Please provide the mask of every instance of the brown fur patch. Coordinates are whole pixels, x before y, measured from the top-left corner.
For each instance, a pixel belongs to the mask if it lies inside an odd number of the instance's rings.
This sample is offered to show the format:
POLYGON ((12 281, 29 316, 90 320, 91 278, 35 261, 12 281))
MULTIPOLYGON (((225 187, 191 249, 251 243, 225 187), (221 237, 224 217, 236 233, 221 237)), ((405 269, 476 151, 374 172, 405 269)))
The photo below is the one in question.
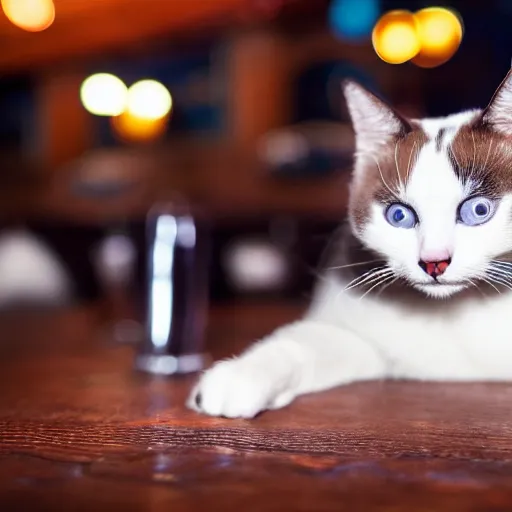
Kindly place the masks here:
POLYGON ((361 227, 367 220, 371 203, 376 199, 385 203, 396 201, 397 197, 394 192, 398 190, 399 185, 407 183, 410 172, 422 148, 429 139, 419 125, 413 124, 409 132, 394 139, 384 146, 378 155, 375 155, 375 159, 370 156, 361 156, 358 165, 363 166, 362 173, 362 179, 354 180, 350 196, 349 211, 356 226, 361 227))
POLYGON ((464 183, 469 181, 473 184, 471 194, 485 195, 493 197, 500 197, 507 193, 512 192, 512 142, 511 138, 499 133, 481 123, 477 122, 461 128, 457 133, 450 147, 450 157, 457 175, 464 183))

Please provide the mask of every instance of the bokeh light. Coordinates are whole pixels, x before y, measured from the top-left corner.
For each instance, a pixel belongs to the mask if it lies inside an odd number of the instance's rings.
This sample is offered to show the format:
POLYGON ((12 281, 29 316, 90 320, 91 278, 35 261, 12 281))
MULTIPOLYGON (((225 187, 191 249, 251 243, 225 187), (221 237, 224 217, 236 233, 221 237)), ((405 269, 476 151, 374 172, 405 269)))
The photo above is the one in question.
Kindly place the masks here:
POLYGON ((332 31, 338 36, 342 38, 353 39, 361 39, 367 36, 371 33, 373 26, 377 20, 380 12, 380 0, 332 0, 328 13, 328 18, 332 31))
POLYGON ((420 52, 420 42, 418 34, 416 17, 411 12, 404 10, 395 10, 387 13, 381 17, 375 26, 372 33, 372 41, 374 49, 380 58, 384 61, 391 64, 401 64, 415 57, 420 52))
POLYGON ((1 6, 7 18, 15 25, 27 31, 34 32, 42 31, 48 28, 53 22, 55 18, 55 8, 53 0, 1 0, 1 6))
POLYGON ((132 85, 128 90, 127 111, 135 118, 152 120, 156 120, 165 117, 170 111, 172 107, 172 96, 164 85, 154 80, 142 80, 132 85))
POLYGON ((410 60, 418 66, 426 68, 436 67, 448 61, 457 51, 462 41, 463 33, 463 26, 460 16, 450 9, 438 7, 428 7, 420 10, 414 14, 404 10, 390 11, 380 18, 373 30, 372 37, 373 46, 379 57, 386 62, 393 64, 400 64, 410 60))
POLYGON ((418 22, 418 34, 421 47, 420 51, 416 57, 412 59, 413 63, 421 67, 429 68, 438 66, 448 61, 457 51, 461 43, 463 35, 463 28, 462 23, 458 15, 449 9, 437 7, 431 7, 416 12, 415 16, 418 22))
POLYGON ((82 83, 80 95, 83 106, 92 114, 100 116, 118 116, 126 110, 128 91, 126 85, 117 77, 111 74, 105 73, 98 73, 89 77, 82 83))
POLYGON ((152 142, 159 139, 165 134, 168 120, 168 115, 158 118, 139 117, 130 110, 127 110, 120 115, 111 118, 111 126, 114 133, 117 138, 125 142, 134 143, 145 143, 152 142))

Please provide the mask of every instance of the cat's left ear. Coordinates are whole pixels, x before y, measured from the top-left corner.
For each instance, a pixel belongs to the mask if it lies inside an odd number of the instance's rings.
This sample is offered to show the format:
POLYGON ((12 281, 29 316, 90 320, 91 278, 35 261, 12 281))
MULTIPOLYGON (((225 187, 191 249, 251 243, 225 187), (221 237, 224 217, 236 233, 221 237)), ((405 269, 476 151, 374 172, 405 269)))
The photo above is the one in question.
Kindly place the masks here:
POLYGON ((494 94, 489 104, 484 110, 482 114, 482 122, 486 125, 495 130, 506 135, 512 135, 512 69, 511 69, 494 94))
POLYGON ((377 152, 381 149, 382 145, 387 143, 396 137, 408 133, 411 129, 409 122, 396 112, 392 107, 356 82, 351 80, 346 80, 342 86, 355 134, 357 151, 360 155, 377 152))

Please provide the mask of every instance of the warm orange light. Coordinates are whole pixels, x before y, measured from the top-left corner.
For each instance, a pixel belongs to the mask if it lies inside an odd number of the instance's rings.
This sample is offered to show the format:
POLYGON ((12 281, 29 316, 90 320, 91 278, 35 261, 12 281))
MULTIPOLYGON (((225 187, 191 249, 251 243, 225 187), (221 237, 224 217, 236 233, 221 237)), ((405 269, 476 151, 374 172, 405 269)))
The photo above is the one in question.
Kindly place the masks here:
POLYGON ((448 61, 457 51, 461 43, 463 35, 463 27, 460 18, 452 11, 446 8, 433 7, 419 10, 415 15, 418 22, 418 35, 421 45, 421 49, 418 55, 412 59, 413 63, 421 67, 429 68, 438 66, 448 61))
POLYGON ((157 119, 146 118, 137 116, 130 112, 130 110, 127 110, 120 115, 111 118, 111 126, 116 136, 120 139, 127 142, 136 142, 141 143, 154 141, 162 137, 165 132, 168 120, 168 115, 162 117, 157 119))
POLYGON ((420 42, 417 30, 417 22, 414 15, 410 12, 405 10, 395 10, 387 13, 379 19, 372 32, 372 42, 377 55, 386 62, 392 64, 401 64, 415 57, 420 52, 420 42))
POLYGON ((27 31, 34 32, 42 31, 48 28, 53 22, 55 18, 55 8, 53 0, 1 0, 1 5, 6 16, 13 24, 27 31))

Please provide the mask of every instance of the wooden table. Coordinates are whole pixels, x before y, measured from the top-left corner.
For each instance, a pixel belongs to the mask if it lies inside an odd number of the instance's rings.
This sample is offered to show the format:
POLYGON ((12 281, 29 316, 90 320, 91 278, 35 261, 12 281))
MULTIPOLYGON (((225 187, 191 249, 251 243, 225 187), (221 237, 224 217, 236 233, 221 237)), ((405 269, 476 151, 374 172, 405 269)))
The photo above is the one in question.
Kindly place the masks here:
MULTIPOLYGON (((135 374, 132 370, 133 347, 117 346, 98 336, 96 310, 85 308, 31 317, 4 315, 0 320, 0 510, 5 511, 197 511, 299 511, 503 511, 512 511, 512 385, 496 384, 363 383, 305 397, 283 410, 263 414, 253 421, 207 418, 185 409, 183 405, 192 378, 158 379, 135 374)), ((297 308, 271 305, 219 309, 212 314, 208 343, 217 357, 227 355, 268 330, 299 315, 297 308)))

